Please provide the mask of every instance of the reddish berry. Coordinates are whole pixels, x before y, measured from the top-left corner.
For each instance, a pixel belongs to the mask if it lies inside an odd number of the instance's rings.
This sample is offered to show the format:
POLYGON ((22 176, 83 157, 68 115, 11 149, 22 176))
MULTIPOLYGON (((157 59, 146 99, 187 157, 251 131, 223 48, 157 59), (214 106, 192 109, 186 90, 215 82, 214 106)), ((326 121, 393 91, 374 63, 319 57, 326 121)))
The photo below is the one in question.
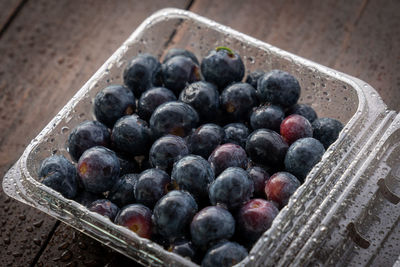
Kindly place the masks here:
POLYGON ((288 202, 288 201, 291 196, 296 190, 300 185, 299 180, 293 175, 287 172, 278 172, 271 176, 267 183, 265 187, 265 192, 267 196, 268 200, 274 201, 278 203, 280 208, 284 207, 288 202))
POLYGON ((309 121, 304 117, 300 115, 294 114, 285 118, 282 122, 280 126, 280 133, 283 137, 284 139, 289 145, 301 138, 312 137, 313 135, 313 130, 311 125, 309 121))
POLYGON ((128 228, 134 232, 139 236, 145 238, 150 238, 152 231, 152 220, 151 218, 152 214, 150 209, 145 206, 141 204, 131 204, 126 206, 120 211, 115 220, 115 223, 128 228))
POLYGON ((278 215, 279 211, 273 202, 262 199, 252 199, 240 208, 237 219, 238 229, 245 241, 253 243, 262 235, 262 233, 269 229, 275 217, 278 215))

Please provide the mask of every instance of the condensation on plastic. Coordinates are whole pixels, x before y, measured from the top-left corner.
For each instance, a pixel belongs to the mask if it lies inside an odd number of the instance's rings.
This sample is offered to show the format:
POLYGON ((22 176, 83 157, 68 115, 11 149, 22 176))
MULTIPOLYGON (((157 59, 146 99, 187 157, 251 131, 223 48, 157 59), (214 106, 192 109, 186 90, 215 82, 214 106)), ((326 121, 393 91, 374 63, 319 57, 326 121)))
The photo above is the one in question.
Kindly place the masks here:
POLYGON ((31 143, 17 162, 6 175, 3 181, 4 191, 9 195, 27 204, 37 208, 70 225, 131 258, 146 265, 157 266, 196 266, 195 264, 175 254, 169 252, 153 242, 139 237, 127 229, 116 225, 104 217, 89 211, 81 205, 40 184, 37 180, 37 170, 42 160, 52 154, 62 154, 67 157, 66 142, 70 130, 83 121, 93 119, 92 102, 97 92, 109 84, 122 84, 121 74, 129 59, 140 53, 150 53, 160 58, 169 47, 187 48, 195 53, 198 58, 204 57, 211 48, 222 45, 231 47, 241 55, 246 66, 247 73, 257 69, 268 70, 281 69, 289 72, 298 78, 302 88, 300 102, 309 104, 315 109, 320 117, 332 117, 340 120, 345 126, 338 139, 327 151, 308 176, 304 184, 296 191, 285 208, 281 211, 271 227, 259 240, 240 265, 281 266, 348 264, 360 265, 394 263, 399 255, 399 240, 398 211, 392 212, 393 208, 381 194, 376 179, 383 179, 388 188, 397 188, 393 193, 399 195, 399 148, 392 145, 399 142, 399 120, 394 121, 395 113, 388 110, 374 89, 364 82, 289 53, 193 13, 177 9, 163 9, 146 19, 128 39, 105 63, 31 143), (379 218, 380 228, 371 228, 375 218, 379 218))

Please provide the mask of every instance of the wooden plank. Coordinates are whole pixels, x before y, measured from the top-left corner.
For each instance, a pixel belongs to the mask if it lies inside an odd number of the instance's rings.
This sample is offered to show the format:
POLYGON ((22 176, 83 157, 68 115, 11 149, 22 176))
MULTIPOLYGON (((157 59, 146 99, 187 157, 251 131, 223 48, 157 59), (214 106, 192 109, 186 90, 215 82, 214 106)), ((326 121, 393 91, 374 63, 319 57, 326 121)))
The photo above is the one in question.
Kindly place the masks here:
POLYGON ((77 231, 71 231, 70 227, 62 223, 58 228, 43 254, 40 258, 37 264, 38 267, 53 266, 99 266, 120 267, 129 266, 133 267, 140 266, 139 264, 120 254, 115 252, 106 246, 101 244, 87 236, 77 231))
POLYGON ((9 20, 11 19, 13 15, 17 10, 20 5, 23 1, 24 0, 3 0, 1 1, 0 2, 0 32, 2 32, 4 27, 8 24, 9 20))
POLYGON ((336 61, 332 67, 359 78, 367 82, 375 88, 389 108, 395 110, 400 111, 400 12, 400 1, 392 0, 384 1, 384 5, 380 0, 370 0, 360 15, 351 27, 353 27, 352 33, 347 36, 341 44, 341 52, 336 61))
MULTIPOLYGON (((21 154, 25 147, 74 94, 135 29, 144 19, 157 10, 169 6, 185 8, 189 2, 185 0, 174 0, 167 3, 161 0, 157 1, 70 1, 66 0, 58 1, 39 0, 37 1, 28 1, 4 33, 0 41, 0 130, 0 174, 4 175, 6 171, 21 154)), ((55 220, 34 209, 7 198, 1 190, 0 195, 0 213, 2 228, 0 235, 0 265, 25 266, 32 262, 42 246, 46 246, 46 239, 50 231, 54 228, 55 220)))

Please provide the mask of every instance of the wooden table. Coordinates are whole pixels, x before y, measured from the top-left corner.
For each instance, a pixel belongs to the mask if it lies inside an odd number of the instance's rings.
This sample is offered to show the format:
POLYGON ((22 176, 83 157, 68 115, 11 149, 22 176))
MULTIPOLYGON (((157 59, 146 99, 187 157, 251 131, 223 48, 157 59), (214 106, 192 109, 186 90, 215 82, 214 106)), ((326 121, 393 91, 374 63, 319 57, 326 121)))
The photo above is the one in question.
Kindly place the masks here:
MULTIPOLYGON (((283 49, 357 77, 369 83, 376 89, 391 109, 400 110, 400 0, 309 0, 230 1, 194 0, 153 1, 63 0, 58 1, 44 0, 1 0, 0 8, 0 177, 4 174, 20 156, 26 146, 61 108, 143 20, 155 11, 165 7, 176 7, 189 10, 210 18, 283 49)), ((136 266, 133 262, 117 253, 45 214, 9 198, 1 190, 0 195, 0 266, 136 266)))

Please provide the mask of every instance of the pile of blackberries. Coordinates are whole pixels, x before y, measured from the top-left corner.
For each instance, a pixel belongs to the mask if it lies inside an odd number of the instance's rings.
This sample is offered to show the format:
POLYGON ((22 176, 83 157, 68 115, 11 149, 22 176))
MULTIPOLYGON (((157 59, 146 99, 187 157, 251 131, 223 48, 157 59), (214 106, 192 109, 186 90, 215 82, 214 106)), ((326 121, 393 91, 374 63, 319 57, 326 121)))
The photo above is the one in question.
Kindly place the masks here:
POLYGON ((229 266, 241 261, 257 240, 271 225, 279 210, 287 204, 290 197, 301 184, 328 147, 336 140, 343 126, 339 121, 329 118, 318 118, 316 113, 309 105, 297 104, 301 91, 299 81, 289 73, 279 70, 251 72, 243 83, 245 68, 239 55, 227 47, 216 47, 200 63, 192 52, 181 49, 171 49, 165 56, 162 64, 151 54, 140 54, 130 61, 123 73, 124 85, 111 85, 101 90, 94 99, 93 111, 97 121, 84 121, 71 131, 67 144, 73 164, 63 156, 53 155, 42 162, 39 172, 41 181, 67 198, 76 200, 90 210, 106 216, 115 223, 129 228, 141 237, 150 239, 160 244, 166 249, 205 266, 229 266))

